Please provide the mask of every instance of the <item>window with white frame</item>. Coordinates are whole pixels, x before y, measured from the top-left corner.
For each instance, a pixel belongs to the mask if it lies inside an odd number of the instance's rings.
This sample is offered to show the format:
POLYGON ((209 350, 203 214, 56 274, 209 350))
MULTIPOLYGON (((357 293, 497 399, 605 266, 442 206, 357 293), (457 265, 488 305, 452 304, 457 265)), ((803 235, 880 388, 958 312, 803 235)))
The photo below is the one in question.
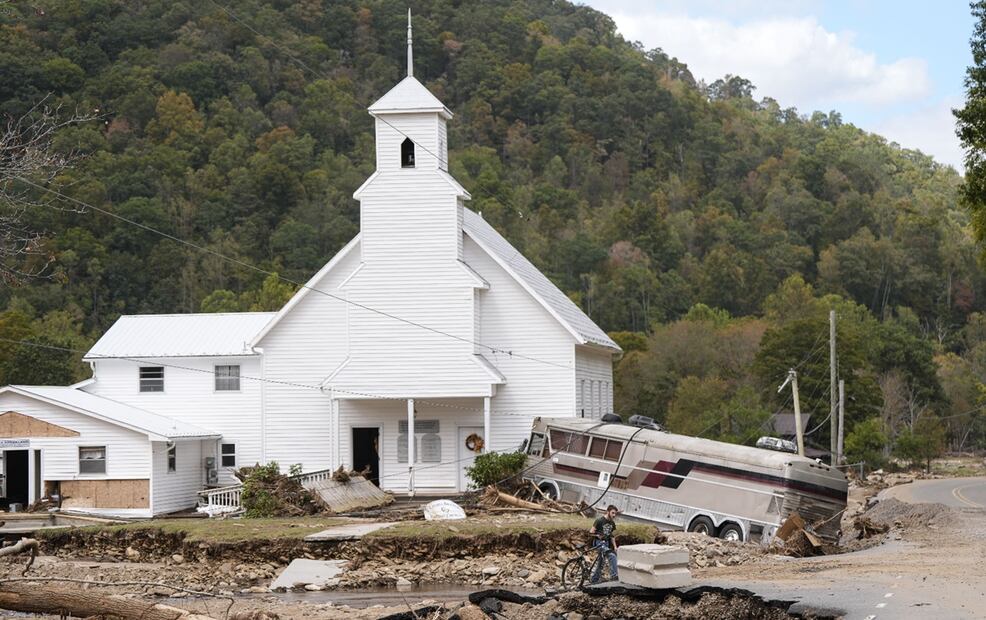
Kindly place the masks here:
POLYGON ((215 381, 215 391, 240 391, 240 365, 218 365, 214 367, 215 381))
POLYGON ((153 367, 139 367, 139 392, 164 392, 164 367, 158 366, 153 367))
POLYGON ((106 473, 106 450, 105 446, 92 446, 88 447, 79 447, 79 474, 102 474, 106 473))
POLYGON ((167 446, 167 472, 175 472, 177 463, 177 445, 174 443, 169 443, 167 446))
MULTIPOLYGON (((415 422, 415 455, 414 462, 436 463, 441 461, 441 449, 440 424, 439 420, 421 420, 415 422)), ((406 421, 400 421, 397 438, 397 463, 408 463, 407 449, 408 435, 408 425, 406 421)))
POLYGON ((221 460, 221 467, 236 467, 236 446, 232 443, 222 443, 220 452, 221 460))

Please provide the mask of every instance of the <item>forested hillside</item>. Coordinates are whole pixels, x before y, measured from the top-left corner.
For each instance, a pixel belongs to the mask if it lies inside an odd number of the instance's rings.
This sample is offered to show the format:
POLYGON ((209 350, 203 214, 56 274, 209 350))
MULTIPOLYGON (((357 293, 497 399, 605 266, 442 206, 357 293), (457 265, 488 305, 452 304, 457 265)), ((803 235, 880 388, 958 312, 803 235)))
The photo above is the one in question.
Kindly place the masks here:
MULTIPOLYGON (((956 171, 842 122, 839 114, 787 110, 739 77, 698 84, 682 60, 623 41, 608 16, 558 0, 413 0, 416 75, 454 112, 449 141, 452 173, 473 195, 472 204, 628 350, 618 368, 618 409, 657 416, 676 429, 750 443, 787 404, 775 391, 790 366, 799 367, 806 410, 820 423, 828 413, 827 318, 829 307, 839 312, 840 372, 847 381, 852 454, 877 460, 894 450, 909 459, 944 446, 970 448, 985 437, 976 409, 986 391, 986 286, 957 193, 962 180, 956 171)), ((358 205, 350 195, 374 169, 372 127, 366 107, 404 74, 406 2, 367 0, 194 1, 65 0, 42 9, 16 2, 0 14, 0 108, 9 115, 21 115, 51 92, 50 102, 97 114, 98 119, 61 129, 55 145, 83 156, 51 185, 74 198, 298 281, 306 279, 358 231, 358 205)), ((29 227, 46 232, 47 275, 0 291, 0 335, 83 349, 122 313, 276 309, 293 287, 68 202, 29 210, 29 227)), ((67 381, 85 374, 70 354, 21 346, 0 342, 0 382, 67 381)), ((827 447, 827 423, 811 439, 827 447)))

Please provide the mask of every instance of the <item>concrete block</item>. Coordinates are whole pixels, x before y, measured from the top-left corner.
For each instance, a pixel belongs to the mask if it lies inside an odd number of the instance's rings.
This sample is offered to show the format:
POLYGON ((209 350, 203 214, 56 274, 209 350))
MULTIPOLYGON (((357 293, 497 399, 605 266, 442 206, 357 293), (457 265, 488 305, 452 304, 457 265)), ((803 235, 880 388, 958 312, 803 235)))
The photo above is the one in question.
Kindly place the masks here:
POLYGON ((648 588, 665 589, 682 587, 690 584, 691 578, 688 566, 689 552, 685 547, 651 544, 621 546, 618 551, 619 582, 648 588))
POLYGON ((325 587, 345 571, 346 562, 337 560, 327 561, 304 559, 295 559, 282 571, 270 586, 270 590, 290 590, 296 587, 304 587, 312 584, 325 587))

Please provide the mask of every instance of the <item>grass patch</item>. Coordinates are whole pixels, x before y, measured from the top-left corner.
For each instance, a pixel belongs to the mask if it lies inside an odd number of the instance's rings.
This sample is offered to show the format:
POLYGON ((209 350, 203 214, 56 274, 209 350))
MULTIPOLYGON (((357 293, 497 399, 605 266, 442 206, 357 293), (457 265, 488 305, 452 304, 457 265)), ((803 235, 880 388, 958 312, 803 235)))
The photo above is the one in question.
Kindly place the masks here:
MULTIPOLYGON (((577 515, 566 515, 548 514, 534 519, 498 518, 489 516, 477 517, 470 517, 464 520, 448 521, 408 521, 368 534, 367 538, 400 538, 442 540, 457 536, 477 536, 530 533, 535 534, 568 530, 584 532, 587 539, 593 520, 577 515)), ((617 521, 617 534, 621 536, 630 536, 647 541, 652 541, 658 532, 658 528, 652 525, 617 521)))
MULTIPOLYGON (((232 542, 257 539, 300 539, 310 534, 347 522, 345 518, 311 517, 285 518, 233 519, 158 519, 124 524, 101 526, 89 526, 77 529, 84 532, 155 531, 159 530, 171 534, 184 533, 187 541, 214 542, 232 542)), ((45 538, 46 534, 56 536, 60 530, 39 530, 38 537, 45 538)))

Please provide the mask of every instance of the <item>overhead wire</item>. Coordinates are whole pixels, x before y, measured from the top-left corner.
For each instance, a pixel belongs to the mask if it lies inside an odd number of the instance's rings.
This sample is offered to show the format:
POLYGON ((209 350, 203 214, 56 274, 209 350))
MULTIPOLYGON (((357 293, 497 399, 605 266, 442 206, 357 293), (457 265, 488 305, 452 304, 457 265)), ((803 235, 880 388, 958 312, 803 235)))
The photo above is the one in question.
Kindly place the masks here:
MULTIPOLYGON (((376 394, 337 388, 324 389, 321 384, 313 384, 245 375, 240 375, 239 379, 250 381, 313 390, 324 393, 328 391, 362 398, 399 401, 405 401, 409 398, 376 394)), ((88 356, 88 360, 119 360, 147 365, 151 365, 216 376, 216 371, 162 361, 161 358, 126 356, 88 356)), ((0 337, 1 342, 57 351, 74 353, 86 355, 87 351, 73 348, 22 340, 0 337)), ((444 408, 470 412, 484 412, 483 408, 463 406, 424 399, 414 398, 414 402, 444 408)), ((500 410, 490 410, 499 415, 531 415, 526 413, 500 410)))
POLYGON ((224 254, 210 248, 184 239, 127 217, 93 205, 21 177, 14 177, 18 180, 37 189, 47 192, 68 201, 161 236, 178 243, 264 275, 275 277, 285 282, 378 315, 415 327, 465 343, 480 347, 495 354, 501 353, 509 356, 569 370, 572 366, 523 354, 510 349, 486 344, 386 312, 336 294, 309 285, 224 254))

